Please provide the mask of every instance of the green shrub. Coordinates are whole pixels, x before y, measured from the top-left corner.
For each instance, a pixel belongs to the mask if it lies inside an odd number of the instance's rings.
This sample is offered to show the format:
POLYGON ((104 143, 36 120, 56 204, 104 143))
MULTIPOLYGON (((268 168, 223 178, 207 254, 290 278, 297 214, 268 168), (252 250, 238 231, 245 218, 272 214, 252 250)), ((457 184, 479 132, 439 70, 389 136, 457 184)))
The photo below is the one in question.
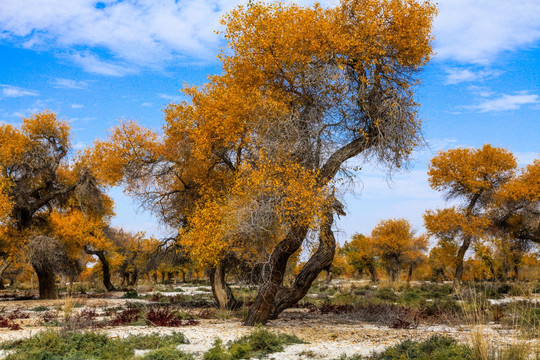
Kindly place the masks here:
POLYGON ((284 347, 288 345, 302 343, 300 339, 294 335, 278 334, 274 334, 263 328, 258 328, 253 332, 233 342, 228 343, 226 348, 220 339, 216 339, 212 348, 207 351, 204 355, 204 360, 233 360, 250 358, 254 357, 259 358, 271 353, 279 352, 283 351, 284 347))
POLYGON ((193 356, 186 354, 172 346, 167 346, 169 347, 164 347, 144 355, 141 360, 192 360, 193 356))
POLYGON ((343 354, 338 360, 417 360, 473 360, 471 349, 467 346, 458 344, 455 339, 443 336, 435 335, 429 339, 421 342, 417 341, 407 340, 388 349, 381 353, 364 358, 358 355, 354 355, 350 358, 343 354))
POLYGON ((170 349, 165 352, 157 353, 146 359, 183 359, 192 359, 188 355, 171 350, 177 345, 188 342, 181 333, 174 333, 170 335, 163 335, 153 334, 141 336, 131 335, 124 339, 110 339, 104 334, 99 334, 90 332, 80 333, 73 332, 63 333, 49 331, 43 332, 31 338, 3 343, 0 347, 5 350, 15 350, 5 359, 12 360, 84 360, 133 359, 135 349, 170 349), (164 357, 168 355, 177 357, 164 357))
POLYGON ((206 360, 230 360, 231 358, 227 351, 227 348, 223 345, 222 340, 218 338, 214 342, 212 348, 211 348, 204 354, 203 359, 206 360))
POLYGON ((377 290, 376 297, 380 299, 392 302, 396 302, 398 298, 398 297, 392 288, 389 288, 385 287, 387 288, 381 288, 377 290))
POLYGON ((128 290, 123 294, 122 298, 129 299, 134 299, 139 297, 138 292, 135 290, 128 290))

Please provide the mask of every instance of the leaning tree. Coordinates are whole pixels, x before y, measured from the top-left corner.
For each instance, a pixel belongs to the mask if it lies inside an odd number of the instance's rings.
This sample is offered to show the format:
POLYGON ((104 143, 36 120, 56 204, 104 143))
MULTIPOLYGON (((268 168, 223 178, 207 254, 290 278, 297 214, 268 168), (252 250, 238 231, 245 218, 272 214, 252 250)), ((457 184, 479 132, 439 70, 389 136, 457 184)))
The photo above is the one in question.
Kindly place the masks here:
POLYGON ((261 286, 245 323, 249 325, 264 323, 301 299, 319 273, 331 266, 336 245, 332 229, 335 214, 343 214, 342 205, 334 196, 337 176, 343 171, 348 160, 357 157, 376 161, 391 169, 405 165, 413 149, 422 141, 413 93, 418 71, 428 60, 431 53, 431 23, 436 9, 431 3, 412 0, 343 0, 339 6, 330 8, 251 2, 234 10, 223 18, 228 48, 220 56, 223 66, 223 74, 210 77, 207 85, 184 89, 191 101, 169 105, 165 110, 166 125, 162 136, 127 122, 114 129, 107 141, 97 142, 90 156, 94 161, 97 177, 112 184, 124 183, 128 192, 157 213, 164 222, 180 229, 179 241, 189 250, 192 259, 209 268, 217 299, 222 307, 234 307, 236 303, 225 281, 226 265, 230 254, 262 260, 261 286), (290 286, 284 286, 284 274, 290 257, 313 238, 319 245, 290 286))

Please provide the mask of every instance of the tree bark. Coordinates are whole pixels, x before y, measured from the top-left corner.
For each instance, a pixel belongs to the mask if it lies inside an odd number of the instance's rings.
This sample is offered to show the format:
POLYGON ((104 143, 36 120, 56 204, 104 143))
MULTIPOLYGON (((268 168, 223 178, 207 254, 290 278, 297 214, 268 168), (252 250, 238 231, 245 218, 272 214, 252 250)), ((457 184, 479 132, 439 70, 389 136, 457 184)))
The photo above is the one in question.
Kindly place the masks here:
MULTIPOLYGON (((461 282, 463 273, 463 267, 464 257, 466 252, 470 246, 472 238, 470 235, 466 235, 463 240, 463 242, 458 251, 457 258, 456 257, 457 263, 456 270, 453 282, 453 286, 454 290, 456 289, 458 282, 461 282)), ((466 210, 466 217, 468 220, 473 213, 474 208, 480 197, 483 191, 481 190, 473 196, 466 210)))
POLYGON ((371 280, 372 282, 376 282, 377 280, 376 268, 375 267, 373 264, 370 264, 368 268, 368 270, 370 274, 371 280))
POLYGON ((56 287, 55 278, 56 277, 54 271, 51 267, 46 266, 44 267, 34 267, 34 271, 35 270, 38 277, 39 289, 39 297, 41 300, 50 299, 58 299, 58 292, 56 287))
POLYGON ((414 268, 413 265, 410 265, 408 269, 407 277, 406 282, 408 283, 412 280, 413 268, 414 268))
POLYGON ((111 292, 116 290, 114 286, 111 281, 111 276, 110 265, 105 255, 104 251, 100 250, 92 250, 85 246, 84 250, 88 254, 92 255, 96 255, 100 261, 102 266, 103 278, 103 284, 107 291, 111 292))
POLYGON ((288 308, 297 304, 308 292, 313 282, 323 270, 329 269, 334 258, 336 245, 335 237, 331 228, 333 221, 332 212, 324 220, 319 237, 319 246, 315 254, 309 259, 295 279, 292 287, 281 287, 276 296, 274 302, 274 308, 269 319, 274 319, 278 317, 281 312, 288 308))
POLYGON ((11 260, 7 259, 5 259, 0 266, 0 289, 5 289, 4 280, 4 279, 3 275, 5 271, 11 264, 11 260))
POLYGON ((458 251, 456 259, 457 263, 454 279, 453 283, 453 287, 456 288, 458 281, 459 283, 462 279, 463 271, 464 267, 463 263, 464 261, 464 257, 466 252, 469 248, 471 242, 471 238, 470 236, 466 236, 463 241, 463 242, 458 251))
POLYGON ((214 268, 209 271, 209 276, 213 294, 220 309, 232 310, 237 309, 241 304, 235 299, 231 289, 226 282, 225 273, 226 275, 226 261, 223 261, 214 268))
POLYGON ((244 322, 244 325, 252 326, 256 324, 265 324, 272 314, 274 310, 274 302, 277 293, 282 284, 288 260, 300 247, 308 231, 308 227, 299 226, 290 230, 286 237, 275 247, 268 261, 264 266, 263 273, 263 284, 260 289, 254 303, 249 311, 248 316, 244 322))

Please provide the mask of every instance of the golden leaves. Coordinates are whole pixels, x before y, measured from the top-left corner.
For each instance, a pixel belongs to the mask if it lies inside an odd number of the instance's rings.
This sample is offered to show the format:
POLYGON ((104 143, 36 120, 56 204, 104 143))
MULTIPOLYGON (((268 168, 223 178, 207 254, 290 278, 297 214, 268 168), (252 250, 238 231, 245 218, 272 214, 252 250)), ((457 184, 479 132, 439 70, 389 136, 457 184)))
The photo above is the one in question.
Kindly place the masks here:
POLYGON ((445 152, 441 152, 431 160, 428 173, 430 186, 436 190, 443 191, 447 191, 455 196, 463 196, 467 197, 487 191, 493 190, 512 176, 517 165, 515 157, 507 150, 500 148, 493 147, 486 143, 482 148, 476 149, 462 148, 452 149, 445 152))

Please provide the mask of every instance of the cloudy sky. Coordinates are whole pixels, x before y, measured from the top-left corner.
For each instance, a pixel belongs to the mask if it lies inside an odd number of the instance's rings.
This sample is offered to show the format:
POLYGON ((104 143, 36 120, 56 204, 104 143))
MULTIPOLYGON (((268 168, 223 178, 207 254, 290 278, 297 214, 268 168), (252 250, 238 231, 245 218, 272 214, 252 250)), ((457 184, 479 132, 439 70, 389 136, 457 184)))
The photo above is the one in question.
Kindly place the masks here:
MULTIPOLYGON (((107 130, 123 119, 132 119, 157 130, 163 125, 162 109, 167 103, 181 99, 179 89, 185 84, 205 83, 206 75, 220 72, 216 56, 224 41, 214 31, 219 29, 218 18, 242 2, 230 0, 133 0, 114 1, 72 0, 3 0, 0 4, 0 122, 16 124, 33 112, 49 109, 69 120, 74 132, 73 144, 77 150, 90 145, 94 139, 107 137, 107 130)), ((391 179, 380 169, 364 164, 355 184, 346 196, 348 215, 338 221, 339 237, 343 242, 355 232, 368 233, 380 219, 392 217, 404 217, 410 220, 418 231, 422 231, 422 213, 427 209, 445 206, 442 197, 427 186, 426 170, 429 160, 437 151, 461 146, 476 147, 489 143, 509 149, 519 157, 521 165, 531 162, 540 152, 540 0, 439 0, 439 13, 434 26, 436 56, 420 75, 424 82, 416 89, 428 147, 417 151, 410 171, 393 175, 391 179)), ((159 235, 166 232, 152 216, 139 210, 136 204, 122 195, 121 189, 113 189, 118 215, 114 223, 130 230, 142 230, 159 235)), ((323 6, 334 6, 338 1, 321 1, 323 6)))

